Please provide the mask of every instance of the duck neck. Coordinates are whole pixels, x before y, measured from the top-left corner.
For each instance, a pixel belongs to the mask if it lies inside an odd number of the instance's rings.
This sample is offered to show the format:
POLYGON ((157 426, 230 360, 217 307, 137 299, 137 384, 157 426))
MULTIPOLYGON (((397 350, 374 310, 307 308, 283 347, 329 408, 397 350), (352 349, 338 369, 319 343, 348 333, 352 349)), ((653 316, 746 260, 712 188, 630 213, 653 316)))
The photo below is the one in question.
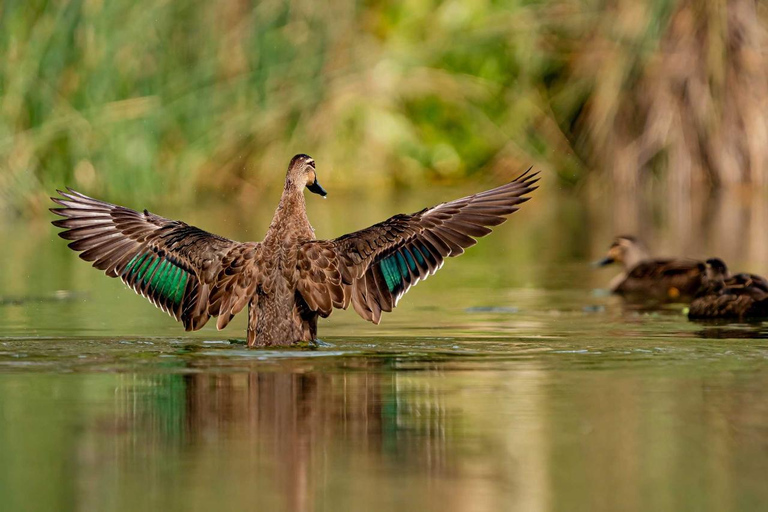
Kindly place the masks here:
POLYGON ((645 260, 649 258, 647 251, 642 247, 636 244, 628 248, 624 257, 624 267, 627 271, 633 269, 636 265, 645 260))
POLYGON ((270 225, 265 241, 272 239, 279 241, 286 241, 300 239, 314 238, 314 231, 309 221, 306 211, 306 205, 302 187, 298 187, 288 180, 270 225))

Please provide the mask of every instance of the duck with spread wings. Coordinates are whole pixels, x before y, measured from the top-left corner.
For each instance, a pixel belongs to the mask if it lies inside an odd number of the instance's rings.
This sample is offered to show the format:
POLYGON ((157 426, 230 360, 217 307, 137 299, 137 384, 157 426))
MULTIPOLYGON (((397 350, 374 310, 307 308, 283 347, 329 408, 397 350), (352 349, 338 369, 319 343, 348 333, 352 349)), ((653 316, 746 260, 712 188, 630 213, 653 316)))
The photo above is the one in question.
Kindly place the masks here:
POLYGON ((217 317, 217 328, 222 329, 248 305, 247 341, 249 346, 269 346, 316 341, 318 317, 328 317, 335 308, 347 308, 350 304, 361 317, 378 325, 383 312, 390 312, 413 285, 438 271, 446 258, 458 256, 516 211, 534 189, 538 174, 527 172, 506 185, 406 215, 401 214, 365 229, 330 240, 317 240, 307 217, 303 188, 325 197, 326 191, 318 184, 315 161, 307 155, 296 155, 290 162, 281 199, 263 242, 235 242, 181 222, 97 200, 70 189, 51 199, 60 206, 51 210, 62 218, 52 223, 66 230, 59 233, 79 255, 109 276, 121 279, 125 284, 182 323, 187 331, 201 329, 212 316, 217 317))

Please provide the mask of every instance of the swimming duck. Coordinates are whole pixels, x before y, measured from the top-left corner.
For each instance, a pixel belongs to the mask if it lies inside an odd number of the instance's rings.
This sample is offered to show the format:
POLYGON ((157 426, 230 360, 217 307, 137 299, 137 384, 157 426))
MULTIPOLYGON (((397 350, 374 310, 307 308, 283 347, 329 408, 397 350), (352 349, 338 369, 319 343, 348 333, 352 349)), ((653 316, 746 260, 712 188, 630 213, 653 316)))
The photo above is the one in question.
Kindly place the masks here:
POLYGON ((223 329, 235 315, 248 306, 247 342, 249 346, 285 345, 316 340, 318 317, 328 317, 336 307, 346 309, 350 304, 361 317, 378 325, 383 312, 390 312, 411 287, 441 268, 445 258, 458 256, 520 207, 539 179, 529 170, 506 185, 409 214, 400 214, 365 229, 330 240, 317 240, 307 217, 303 189, 325 197, 326 191, 318 184, 315 160, 302 154, 294 156, 288 167, 283 193, 265 237, 261 242, 235 242, 181 222, 170 220, 146 211, 141 212, 95 199, 68 188, 52 199, 58 206, 50 211, 65 218, 52 223, 67 230, 59 233, 80 256, 111 277, 121 279, 125 284, 182 323, 187 331, 201 329, 212 316, 217 316, 217 329, 223 329))
POLYGON ((706 270, 701 288, 689 307, 688 319, 739 319, 762 318, 768 317, 768 280, 758 275, 745 273, 730 275, 726 265, 719 257, 706 260, 706 270))
POLYGON ((617 236, 611 246, 606 257, 595 264, 601 266, 618 263, 623 265, 623 272, 613 279, 609 287, 611 292, 633 299, 652 299, 664 302, 684 302, 692 299, 700 288, 704 268, 702 262, 689 259, 670 259, 650 258, 646 248, 633 236, 617 236))
POLYGON ((728 267, 722 259, 718 258, 710 258, 705 262, 706 272, 706 277, 717 280, 722 279, 723 284, 727 287, 751 287, 768 293, 768 279, 759 275, 748 273, 730 274, 728 267))

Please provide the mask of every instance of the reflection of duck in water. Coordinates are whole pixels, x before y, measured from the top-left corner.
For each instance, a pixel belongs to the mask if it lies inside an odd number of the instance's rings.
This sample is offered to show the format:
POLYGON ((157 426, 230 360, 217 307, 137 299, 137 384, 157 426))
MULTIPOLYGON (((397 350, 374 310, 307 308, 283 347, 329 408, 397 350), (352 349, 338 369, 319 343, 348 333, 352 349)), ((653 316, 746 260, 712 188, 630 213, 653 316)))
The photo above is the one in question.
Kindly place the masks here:
POLYGON ((672 259, 650 258, 645 247, 632 236, 618 236, 610 247, 606 257, 595 264, 602 266, 617 262, 623 266, 623 271, 610 282, 610 292, 634 299, 650 299, 665 302, 686 302, 694 296, 701 286, 703 270, 703 263, 689 259, 672 259))
POLYGON ((127 285, 184 324, 186 330, 198 330, 213 316, 218 316, 217 328, 223 329, 237 313, 248 307, 248 346, 288 345, 295 342, 315 341, 318 317, 328 317, 335 307, 345 309, 351 305, 365 319, 378 324, 382 313, 392 311, 401 297, 417 282, 435 273, 448 257, 458 256, 516 211, 535 187, 536 174, 527 173, 502 186, 407 215, 399 214, 368 228, 330 240, 316 240, 306 212, 304 189, 325 196, 325 190, 318 184, 314 159, 306 155, 296 155, 289 164, 282 196, 264 241, 241 243, 214 235, 182 222, 96 200, 71 190, 52 200, 62 207, 51 210, 64 218, 53 223, 66 230, 59 235, 71 242, 68 247, 81 252, 80 257, 112 277, 118 277, 127 285))
POLYGON ((688 315, 690 319, 735 319, 764 318, 768 317, 768 280, 758 275, 744 273, 730 275, 726 265, 720 258, 713 258, 706 261, 706 272, 701 289, 691 304, 688 315))

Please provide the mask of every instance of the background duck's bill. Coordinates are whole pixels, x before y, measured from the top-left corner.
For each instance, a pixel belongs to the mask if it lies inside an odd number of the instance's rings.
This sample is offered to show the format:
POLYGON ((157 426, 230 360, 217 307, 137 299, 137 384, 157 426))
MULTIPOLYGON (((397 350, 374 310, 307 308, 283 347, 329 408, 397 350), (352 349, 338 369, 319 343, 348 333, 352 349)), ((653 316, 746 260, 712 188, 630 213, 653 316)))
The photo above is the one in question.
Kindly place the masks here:
POLYGON ((308 189, 312 192, 316 194, 318 194, 324 197, 328 194, 327 193, 325 189, 318 183, 316 179, 315 180, 312 184, 307 186, 308 189))
POLYGON ((595 267, 600 267, 608 265, 613 263, 616 261, 612 258, 610 257, 606 257, 602 259, 594 262, 591 264, 595 267))

